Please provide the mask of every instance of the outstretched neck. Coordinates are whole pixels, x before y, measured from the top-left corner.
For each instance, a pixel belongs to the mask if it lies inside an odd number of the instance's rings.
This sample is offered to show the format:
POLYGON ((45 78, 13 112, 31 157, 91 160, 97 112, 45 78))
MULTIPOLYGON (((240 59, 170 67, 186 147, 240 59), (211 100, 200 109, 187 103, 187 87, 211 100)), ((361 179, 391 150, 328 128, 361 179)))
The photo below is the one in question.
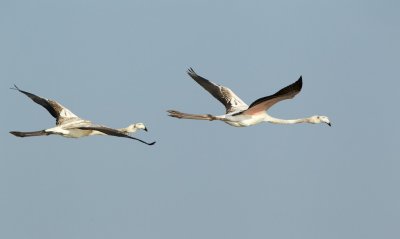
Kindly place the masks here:
POLYGON ((276 124, 289 124, 306 123, 313 123, 312 118, 310 117, 306 118, 290 119, 280 119, 269 116, 264 120, 267 122, 273 123, 276 124))
POLYGON ((131 126, 127 126, 129 127, 123 128, 118 129, 119 131, 125 133, 125 134, 129 133, 133 133, 137 131, 138 129, 131 126))

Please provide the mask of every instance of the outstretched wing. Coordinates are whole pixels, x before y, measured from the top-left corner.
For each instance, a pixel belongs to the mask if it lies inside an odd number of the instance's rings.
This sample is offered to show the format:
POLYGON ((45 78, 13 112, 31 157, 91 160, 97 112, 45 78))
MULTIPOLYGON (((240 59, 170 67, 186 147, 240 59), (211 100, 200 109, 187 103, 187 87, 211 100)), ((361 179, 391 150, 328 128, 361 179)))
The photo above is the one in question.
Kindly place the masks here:
POLYGON ((103 133, 111 136, 122 137, 133 139, 141 142, 148 145, 154 145, 155 143, 155 141, 150 143, 144 141, 137 138, 132 137, 118 130, 102 126, 85 126, 83 127, 77 127, 78 129, 85 130, 94 130, 99 131, 103 133))
POLYGON ((216 84, 196 74, 194 70, 190 67, 187 72, 191 78, 192 78, 200 85, 206 90, 214 97, 218 100, 224 105, 226 109, 226 113, 236 112, 239 111, 244 110, 248 108, 248 105, 244 102, 230 89, 221 85, 216 84))
POLYGON ((16 90, 17 90, 27 96, 36 103, 40 105, 46 109, 55 119, 56 117, 56 124, 59 125, 63 122, 69 119, 74 118, 80 118, 74 114, 68 109, 57 102, 53 100, 46 99, 20 89, 15 85, 14 84, 14 88, 10 88, 16 90))
POLYGON ((290 85, 282 89, 275 93, 275 94, 258 99, 251 104, 248 109, 240 113, 245 114, 252 115, 267 110, 275 104, 283 100, 287 99, 291 99, 301 91, 302 85, 302 76, 300 76, 300 77, 297 81, 290 85))

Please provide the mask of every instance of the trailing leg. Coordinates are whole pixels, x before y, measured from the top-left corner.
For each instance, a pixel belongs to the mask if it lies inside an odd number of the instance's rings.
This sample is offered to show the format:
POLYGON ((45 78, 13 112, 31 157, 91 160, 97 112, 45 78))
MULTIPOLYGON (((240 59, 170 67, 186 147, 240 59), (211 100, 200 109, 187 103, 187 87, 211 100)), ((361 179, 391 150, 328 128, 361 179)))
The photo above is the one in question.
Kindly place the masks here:
POLYGON ((48 132, 45 131, 45 130, 42 130, 38 131, 27 132, 13 131, 9 132, 15 136, 19 137, 23 137, 40 136, 46 136, 52 134, 48 132))

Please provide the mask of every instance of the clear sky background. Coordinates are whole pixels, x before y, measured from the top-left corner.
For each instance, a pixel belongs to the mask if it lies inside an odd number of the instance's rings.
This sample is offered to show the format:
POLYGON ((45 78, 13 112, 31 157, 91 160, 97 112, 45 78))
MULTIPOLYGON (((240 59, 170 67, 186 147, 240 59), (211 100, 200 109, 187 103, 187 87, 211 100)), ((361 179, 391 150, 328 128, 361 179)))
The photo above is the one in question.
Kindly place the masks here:
POLYGON ((400 172, 399 133, 400 1, 392 1, 97 1, 92 0, 80 1, 14 1, 2 0, 0 4, 0 114, 0 238, 76 239, 83 238, 200 239, 211 238, 338 239, 400 238, 400 172), (273 93, 303 76, 303 90, 295 99, 275 105, 269 113, 279 118, 299 118, 317 114, 329 116, 334 125, 275 125, 267 123, 245 128, 235 128, 220 122, 183 120, 167 117, 166 109, 175 109, 191 113, 224 114, 224 107, 186 75, 187 67, 192 67, 202 76, 231 88, 247 103, 273 93), (20 93, 9 89, 15 83, 22 89, 44 97, 57 100, 83 118, 113 127, 124 127, 134 122, 145 122, 150 132, 142 131, 134 135, 148 141, 157 140, 157 145, 150 147, 128 139, 101 136, 76 139, 68 139, 55 136, 28 138, 18 138, 7 133, 12 130, 31 131, 52 127, 55 121, 45 110, 20 93))

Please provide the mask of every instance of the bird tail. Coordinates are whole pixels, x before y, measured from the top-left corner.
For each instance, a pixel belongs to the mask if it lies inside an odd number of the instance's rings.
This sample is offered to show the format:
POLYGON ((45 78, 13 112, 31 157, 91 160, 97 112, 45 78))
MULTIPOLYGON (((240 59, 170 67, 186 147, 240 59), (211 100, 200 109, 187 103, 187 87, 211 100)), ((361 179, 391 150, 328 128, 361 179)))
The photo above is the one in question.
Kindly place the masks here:
POLYGON ((11 131, 9 132, 15 136, 20 137, 26 137, 37 136, 41 136, 45 135, 46 136, 50 134, 51 133, 44 131, 46 130, 42 130, 38 131, 26 132, 15 131, 11 131))

